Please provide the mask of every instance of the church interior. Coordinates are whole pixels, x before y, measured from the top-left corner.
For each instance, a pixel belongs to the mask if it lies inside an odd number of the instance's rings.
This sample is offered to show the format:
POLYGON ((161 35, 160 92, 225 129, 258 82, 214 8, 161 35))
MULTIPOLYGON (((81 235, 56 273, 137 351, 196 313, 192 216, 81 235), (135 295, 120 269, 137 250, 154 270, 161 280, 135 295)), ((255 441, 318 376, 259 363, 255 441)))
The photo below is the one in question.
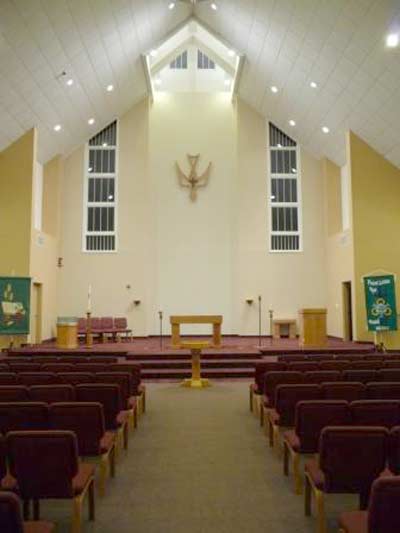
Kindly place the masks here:
POLYGON ((400 243, 400 2, 391 0, 0 0, 0 532, 5 533, 187 533, 259 533, 399 533, 400 527, 400 337, 396 300, 400 301, 400 243))

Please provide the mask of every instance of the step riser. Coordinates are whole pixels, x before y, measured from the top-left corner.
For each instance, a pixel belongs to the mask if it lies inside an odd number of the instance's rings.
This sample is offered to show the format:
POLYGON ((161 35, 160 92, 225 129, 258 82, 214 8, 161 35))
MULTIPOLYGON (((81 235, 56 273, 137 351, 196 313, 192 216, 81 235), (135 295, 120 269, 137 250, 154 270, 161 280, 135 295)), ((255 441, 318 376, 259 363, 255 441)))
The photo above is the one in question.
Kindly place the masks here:
MULTIPOLYGON (((169 369, 173 370, 184 369, 191 369, 191 361, 183 362, 140 362, 142 372, 147 370, 154 369, 169 369)), ((211 369, 228 368, 226 367, 239 369, 242 368, 247 368, 255 366, 255 362, 230 362, 228 363, 224 361, 202 361, 201 364, 202 369, 211 369)))
MULTIPOLYGON (((213 380, 231 378, 245 378, 254 379, 254 372, 249 371, 233 372, 226 370, 225 372, 218 374, 213 373, 205 371, 200 374, 204 378, 209 378, 213 380)), ((177 372, 171 371, 167 372, 160 374, 155 373, 149 374, 145 372, 142 372, 142 380, 151 379, 156 379, 160 380, 165 379, 183 379, 190 378, 191 375, 189 371, 188 373, 176 371, 177 372)))

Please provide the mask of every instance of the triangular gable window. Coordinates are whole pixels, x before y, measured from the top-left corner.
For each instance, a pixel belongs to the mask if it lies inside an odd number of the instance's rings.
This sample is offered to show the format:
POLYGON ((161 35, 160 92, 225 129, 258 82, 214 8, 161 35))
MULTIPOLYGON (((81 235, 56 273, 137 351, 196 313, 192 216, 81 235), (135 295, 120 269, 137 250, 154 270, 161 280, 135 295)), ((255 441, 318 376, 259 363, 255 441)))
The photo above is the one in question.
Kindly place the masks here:
POLYGON ((211 60, 208 56, 199 50, 198 49, 197 62, 197 68, 202 70, 205 69, 215 69, 215 62, 211 60))
POLYGON ((187 59, 188 55, 187 51, 184 51, 184 52, 177 56, 170 64, 170 68, 173 69, 187 69, 188 67, 188 61, 187 59))

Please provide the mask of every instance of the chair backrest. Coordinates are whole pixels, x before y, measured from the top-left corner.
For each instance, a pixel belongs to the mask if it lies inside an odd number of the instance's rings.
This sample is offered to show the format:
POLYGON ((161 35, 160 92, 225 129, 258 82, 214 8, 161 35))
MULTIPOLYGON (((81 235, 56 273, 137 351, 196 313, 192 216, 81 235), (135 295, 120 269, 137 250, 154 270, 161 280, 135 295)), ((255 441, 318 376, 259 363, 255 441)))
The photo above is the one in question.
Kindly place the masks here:
POLYGON ((340 381, 341 376, 341 372, 337 370, 320 370, 316 371, 308 371, 304 373, 304 383, 319 383, 336 381, 340 381))
POLYGON ((352 362, 351 367, 352 370, 378 370, 383 367, 384 363, 383 359, 378 361, 376 360, 370 360, 356 361, 352 362))
POLYGON ((48 404, 59 402, 67 402, 75 400, 75 390, 73 386, 69 384, 57 384, 55 385, 37 385, 29 387, 29 394, 32 401, 37 401, 44 402, 48 404))
POLYGON ((99 330, 101 329, 100 317, 92 317, 91 320, 91 327, 92 331, 99 330))
POLYGON ((71 431, 76 434, 78 445, 78 452, 80 456, 96 456, 100 454, 100 441, 105 432, 105 424, 102 404, 97 402, 65 402, 61 403, 54 403, 49 407, 50 419, 50 423, 53 429, 71 431))
POLYGON ((363 360, 368 361, 376 361, 383 362, 385 359, 385 355, 380 353, 375 353, 377 354, 366 354, 363 356, 363 360))
POLYGON ((330 492, 336 492, 359 493, 365 496, 368 495, 371 484, 385 468, 387 452, 387 444, 389 433, 385 427, 349 426, 329 426, 322 429, 319 445, 319 455, 320 467, 325 476, 325 491, 330 492))
POLYGON ((264 380, 264 388, 263 386, 264 393, 268 398, 271 405, 274 405, 275 395, 275 390, 278 385, 285 384, 299 384, 303 383, 303 372, 285 371, 274 371, 266 373, 264 380))
POLYGON ((367 370, 369 369, 364 370, 360 369, 361 370, 355 370, 349 369, 351 370, 344 370, 342 374, 344 380, 355 382, 360 382, 365 384, 369 382, 376 381, 377 379, 377 370, 367 370))
POLYGON ((113 364, 105 370, 107 371, 126 372, 130 372, 132 376, 133 380, 133 388, 134 386, 133 394, 138 396, 139 392, 139 387, 141 383, 141 368, 140 364, 136 363, 120 363, 116 364, 113 364))
POLYGON ((29 430, 45 430, 49 429, 48 405, 42 402, 5 402, 0 404, 0 433, 6 434, 10 431, 29 430))
POLYGON ((78 471, 78 457, 76 436, 71 431, 13 431, 8 433, 6 437, 10 472, 12 476, 16 478, 22 499, 60 498, 69 498, 73 496, 72 480, 78 471))
POLYGON ((301 442, 301 451, 304 453, 316 453, 318 450, 318 446, 320 434, 323 428, 327 426, 338 425, 342 426, 351 424, 351 414, 348 402, 344 400, 319 400, 315 401, 302 401, 297 403, 295 415, 295 431, 301 442))
POLYGON ((370 399, 385 399, 400 400, 400 382, 371 382, 366 385, 367 397, 370 399))
POLYGON ((107 371, 108 367, 106 363, 85 362, 87 363, 76 363, 75 367, 75 371, 84 372, 91 372, 91 373, 107 371))
POLYGON ((57 374, 50 372, 43 372, 37 371, 39 372, 20 372, 18 375, 19 383, 26 386, 46 384, 55 384, 60 382, 57 374))
POLYGON ((320 364, 320 370, 323 371, 338 371, 342 372, 344 370, 350 369, 352 364, 348 361, 342 360, 333 360, 331 361, 322 361, 320 364))
POLYGON ((11 371, 14 372, 20 373, 21 372, 39 372, 41 369, 41 365, 40 363, 36 363, 26 362, 20 363, 10 362, 9 365, 11 371))
POLYGON ((400 515, 399 511, 400 503, 400 477, 382 477, 375 480, 372 485, 369 509, 368 514, 368 533, 398 533, 400 530, 400 515))
POLYGON ((68 384, 75 385, 83 383, 90 383, 94 382, 94 374, 89 372, 78 371, 74 372, 59 373, 58 375, 61 382, 68 384))
POLYGON ((358 354, 355 354, 348 353, 344 354, 337 354, 335 358, 335 360, 340 361, 359 361, 363 359, 363 356, 358 354))
POLYGON ((389 429, 400 423, 400 402, 393 400, 359 400, 351 403, 350 407, 352 415, 352 424, 359 426, 383 426, 389 429))
POLYGON ((319 363, 317 362, 306 361, 302 361, 300 362, 292 362, 288 364, 288 370, 291 371, 297 371, 302 372, 311 371, 315 371, 319 370, 319 363))
POLYGON ((32 357, 31 358, 31 362, 34 363, 42 365, 47 364, 55 363, 59 360, 57 356, 34 356, 32 357))
POLYGON ((132 375, 128 372, 104 372, 95 374, 95 382, 100 383, 109 383, 119 385, 121 394, 124 410, 127 408, 127 402, 130 396, 132 395, 133 385, 132 375))
POLYGON ((274 404, 276 410, 280 416, 279 424, 282 426, 290 427, 294 426, 295 420, 295 413, 297 402, 304 400, 316 400, 321 398, 322 391, 318 384, 286 384, 284 385, 278 385, 275 389, 275 399, 274 404))
MULTIPOLYGON (((0 434, 0 479, 3 479, 7 472, 7 452, 5 436, 4 436, 0 434)), ((2 494, 1 490, 0 494, 2 494)))
POLYGON ((117 329, 127 329, 128 327, 128 325, 126 317, 118 317, 114 318, 114 327, 117 329))
POLYGON ((279 355, 278 357, 278 361, 287 362, 285 363, 295 362, 299 362, 303 361, 305 362, 307 360, 306 355, 294 354, 285 354, 283 355, 279 355))
POLYGON ((307 355, 307 361, 316 362, 333 361, 335 357, 333 354, 327 354, 323 353, 321 354, 311 354, 307 355))
POLYGON ((399 369, 400 367, 400 359, 394 359, 390 360, 385 360, 384 364, 384 368, 388 368, 399 369))
POLYGON ((74 364, 79 363, 84 363, 88 362, 88 357, 84 356, 73 356, 72 355, 68 356, 60 357, 59 360, 60 363, 74 364))
POLYGON ((366 389, 364 384, 359 382, 325 382, 321 384, 324 399, 331 400, 345 400, 350 402, 355 400, 364 399, 366 396, 366 389))
POLYGON ((112 330, 114 327, 114 321, 113 317, 101 317, 100 320, 100 327, 101 329, 105 329, 112 330))
POLYGON ((378 380, 384 382, 396 382, 396 381, 400 382, 400 368, 384 368, 378 371, 378 380))
POLYGON ((8 364, 4 363, 0 363, 0 373, 5 372, 9 372, 10 370, 10 368, 8 364))
POLYGON ((0 402, 16 402, 20 401, 25 402, 29 401, 30 397, 29 396, 29 390, 27 386, 21 385, 0 385, 0 402))
POLYGON ((86 331, 87 323, 87 319, 82 317, 81 317, 79 318, 78 319, 78 332, 81 333, 85 332, 86 331))
POLYGON ((77 401, 84 402, 98 402, 102 404, 104 413, 106 430, 117 429, 117 422, 116 418, 118 414, 122 409, 122 400, 119 386, 114 384, 99 384, 96 383, 92 384, 80 384, 76 386, 76 393, 77 401))
POLYGON ((287 365, 285 362, 277 361, 260 361, 255 364, 255 382, 260 393, 264 392, 263 391, 264 379, 265 373, 273 371, 283 371, 287 370, 287 365))
POLYGON ((392 428, 390 432, 389 438, 388 455, 388 466, 391 471, 396 475, 400 475, 400 425, 399 425, 392 428))
POLYGON ((55 363, 50 363, 42 365, 42 371, 47 372, 59 373, 60 372, 69 372, 74 371, 75 367, 75 365, 71 363, 67 363, 57 362, 55 363))
POLYGON ((118 357, 114 356, 92 356, 88 359, 88 363, 103 364, 101 365, 108 364, 114 364, 118 362, 118 357))
POLYGON ((10 372, 3 372, 1 373, 0 374, 0 385, 10 385, 17 384, 18 382, 18 376, 16 373, 10 372))
POLYGON ((24 529, 20 501, 16 495, 10 492, 1 491, 0 494, 0 528, 2 533, 24 533, 24 529))

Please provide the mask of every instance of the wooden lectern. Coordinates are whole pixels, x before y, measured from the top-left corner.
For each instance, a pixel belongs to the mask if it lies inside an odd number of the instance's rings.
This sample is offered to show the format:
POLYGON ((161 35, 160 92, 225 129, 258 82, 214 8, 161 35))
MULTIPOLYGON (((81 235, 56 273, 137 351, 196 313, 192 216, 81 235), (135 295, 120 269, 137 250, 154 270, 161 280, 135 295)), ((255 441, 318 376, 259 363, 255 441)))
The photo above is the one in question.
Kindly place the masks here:
POLYGON ((300 332, 299 343, 302 348, 320 348, 325 347, 327 343, 326 324, 327 309, 301 309, 299 312, 299 328, 300 332))

